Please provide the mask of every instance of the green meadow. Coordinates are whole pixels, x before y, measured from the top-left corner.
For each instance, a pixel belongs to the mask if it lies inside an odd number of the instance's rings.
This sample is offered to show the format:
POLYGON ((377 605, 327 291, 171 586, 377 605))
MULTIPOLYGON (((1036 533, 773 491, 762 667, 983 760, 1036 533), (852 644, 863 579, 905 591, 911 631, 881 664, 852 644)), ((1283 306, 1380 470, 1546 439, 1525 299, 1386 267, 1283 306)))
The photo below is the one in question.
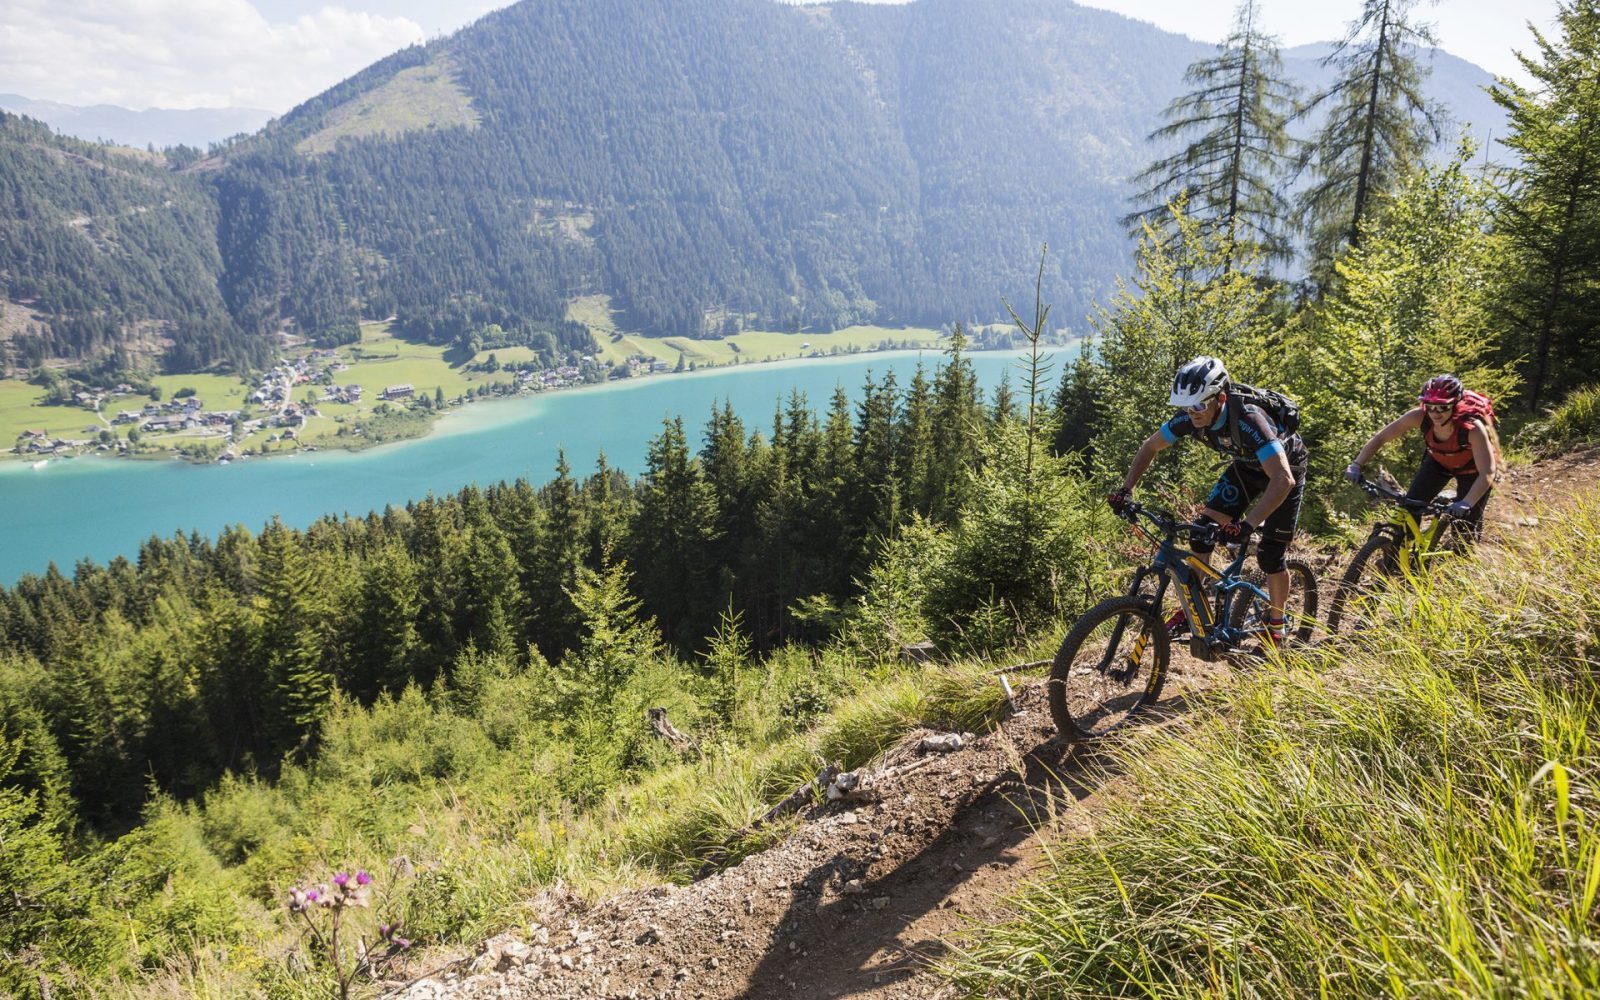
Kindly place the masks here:
MULTIPOLYGON (((412 342, 393 336, 387 323, 366 323, 359 343, 338 348, 349 368, 334 375, 339 386, 360 385, 364 391, 360 405, 324 402, 320 383, 295 387, 294 401, 313 400, 320 414, 296 433, 297 441, 282 441, 280 428, 262 428, 236 444, 257 452, 314 446, 350 449, 425 433, 431 421, 426 417, 380 417, 375 413, 386 387, 410 383, 418 396, 434 397, 440 390, 448 401, 485 387, 509 386, 515 376, 505 368, 534 360, 536 354, 527 347, 501 347, 463 358, 450 347, 412 342), (475 369, 492 355, 502 368, 492 374, 475 369), (361 434, 350 433, 360 423, 361 434)), ((855 326, 829 333, 744 332, 722 339, 652 338, 618 329, 607 298, 598 296, 578 300, 569 307, 568 317, 587 323, 597 336, 599 359, 619 364, 632 355, 700 368, 907 347, 940 348, 942 333, 934 329, 855 326)), ((55 438, 82 439, 95 436, 104 425, 93 413, 80 407, 43 405, 45 389, 19 380, 0 380, 0 457, 14 458, 9 447, 25 429, 39 430, 55 438)), ((148 380, 166 401, 191 388, 209 411, 243 409, 252 417, 265 411, 246 402, 252 386, 235 376, 216 374, 157 375, 148 380)), ((160 458, 184 449, 220 453, 224 439, 220 430, 209 428, 192 431, 142 435, 140 455, 160 458)), ((102 413, 108 423, 122 409, 140 409, 149 398, 139 395, 107 399, 102 413)), ((119 437, 127 438, 128 425, 112 428, 119 437)))
POLYGON ((631 356, 642 356, 676 365, 679 357, 699 367, 718 366, 875 350, 888 346, 939 348, 943 334, 939 329, 908 327, 853 326, 829 333, 814 332, 796 333, 748 330, 724 338, 697 340, 683 337, 653 338, 619 328, 607 296, 589 296, 569 303, 567 318, 587 324, 600 344, 599 359, 619 364, 631 356))

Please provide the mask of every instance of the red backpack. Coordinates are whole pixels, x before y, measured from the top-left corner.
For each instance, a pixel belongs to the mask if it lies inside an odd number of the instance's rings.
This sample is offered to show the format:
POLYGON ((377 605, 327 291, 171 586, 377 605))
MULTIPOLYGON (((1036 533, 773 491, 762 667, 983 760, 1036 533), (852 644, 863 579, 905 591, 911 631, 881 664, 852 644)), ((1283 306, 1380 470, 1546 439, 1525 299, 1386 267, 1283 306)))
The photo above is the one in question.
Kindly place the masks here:
POLYGON ((1491 425, 1497 424, 1492 402, 1487 396, 1472 390, 1464 390, 1461 398, 1457 404, 1454 416, 1455 424, 1465 432, 1471 419, 1491 425))

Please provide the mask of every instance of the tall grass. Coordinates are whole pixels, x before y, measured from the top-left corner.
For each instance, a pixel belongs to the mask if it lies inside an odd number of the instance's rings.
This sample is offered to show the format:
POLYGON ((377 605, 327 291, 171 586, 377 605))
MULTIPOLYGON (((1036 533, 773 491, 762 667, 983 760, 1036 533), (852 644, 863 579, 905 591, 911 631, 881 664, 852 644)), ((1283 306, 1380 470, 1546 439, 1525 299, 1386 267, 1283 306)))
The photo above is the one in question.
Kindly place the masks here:
POLYGON ((1552 454, 1579 444, 1600 441, 1600 384, 1575 390, 1542 420, 1527 426, 1518 434, 1515 442, 1518 447, 1529 449, 1538 454, 1552 454))
POLYGON ((1600 715, 1596 714, 1600 660, 1600 503, 1592 502, 1511 547, 1443 568, 1421 592, 1385 596, 1364 636, 1310 658, 1276 666, 1243 680, 1216 710, 1181 728, 1136 731, 1110 750, 1141 795, 1108 801, 1094 834, 1056 843, 1044 874, 1019 896, 1014 920, 970 936, 949 974, 975 995, 1019 997, 1567 997, 1600 995, 1600 933, 1595 906, 1600 888, 1600 715))

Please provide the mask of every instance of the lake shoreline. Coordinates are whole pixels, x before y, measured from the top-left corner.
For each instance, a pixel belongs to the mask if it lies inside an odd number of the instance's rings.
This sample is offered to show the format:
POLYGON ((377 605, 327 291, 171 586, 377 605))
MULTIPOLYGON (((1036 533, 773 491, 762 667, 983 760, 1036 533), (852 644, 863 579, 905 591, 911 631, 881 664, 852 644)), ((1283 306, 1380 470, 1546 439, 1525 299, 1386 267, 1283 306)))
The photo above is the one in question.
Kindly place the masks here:
MULTIPOLYGON (((742 361, 728 364, 704 365, 689 370, 644 374, 626 378, 500 395, 480 399, 472 398, 426 414, 417 432, 374 442, 353 434, 330 444, 326 438, 308 449, 297 444, 222 462, 212 458, 200 460, 185 456, 176 448, 148 448, 133 452, 105 453, 96 450, 77 454, 40 456, 7 451, 0 454, 0 475, 10 469, 42 471, 52 464, 83 461, 112 468, 127 462, 159 464, 175 461, 189 466, 232 465, 318 454, 358 454, 410 445, 452 432, 447 426, 486 405, 504 413, 514 404, 571 393, 615 392, 655 384, 668 377, 718 376, 754 368, 813 366, 855 363, 870 357, 890 358, 929 355, 947 357, 948 348, 898 348, 861 350, 821 356, 742 361)), ((1015 348, 963 350, 964 356, 988 356, 1019 351, 1015 348)), ((1081 342, 1081 337, 1067 342, 1049 345, 1050 351, 1068 349, 1081 342)), ((482 425, 468 426, 455 433, 506 421, 486 421, 482 425)))

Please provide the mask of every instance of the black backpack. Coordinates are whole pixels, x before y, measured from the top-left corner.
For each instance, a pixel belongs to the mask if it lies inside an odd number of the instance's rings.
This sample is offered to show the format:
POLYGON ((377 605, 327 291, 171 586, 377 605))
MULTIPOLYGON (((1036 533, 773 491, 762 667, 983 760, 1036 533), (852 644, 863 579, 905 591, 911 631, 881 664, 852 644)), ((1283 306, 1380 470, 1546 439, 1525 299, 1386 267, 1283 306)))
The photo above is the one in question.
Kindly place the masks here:
POLYGON ((1300 414, 1298 406, 1293 400, 1276 391, 1254 387, 1243 383, 1232 383, 1228 389, 1229 401, 1240 403, 1240 407, 1228 406, 1229 435, 1232 440, 1239 441, 1238 419, 1244 403, 1253 404, 1272 417, 1285 437, 1296 433, 1300 424, 1300 414))

